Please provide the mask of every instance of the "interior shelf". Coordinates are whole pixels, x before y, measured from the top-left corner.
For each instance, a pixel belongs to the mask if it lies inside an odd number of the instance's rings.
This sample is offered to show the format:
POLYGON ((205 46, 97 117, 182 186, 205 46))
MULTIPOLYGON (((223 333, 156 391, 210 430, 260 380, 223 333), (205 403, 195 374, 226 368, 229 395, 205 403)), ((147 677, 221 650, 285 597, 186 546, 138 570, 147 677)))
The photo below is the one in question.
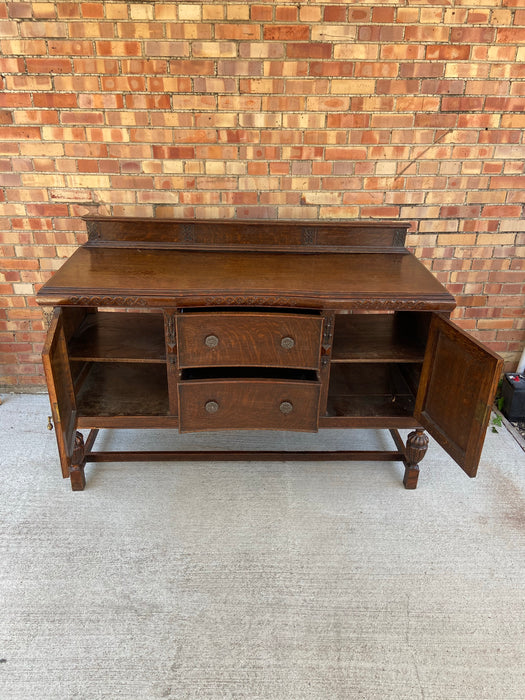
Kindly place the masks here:
POLYGON ((413 415, 415 403, 415 396, 408 377, 404 374, 403 366, 392 363, 385 364, 365 363, 358 365, 350 363, 347 364, 336 364, 331 367, 330 384, 327 407, 327 416, 370 417, 409 417, 413 415))
POLYGON ((84 380, 76 396, 77 412, 79 416, 148 416, 152 415, 163 416, 169 413, 167 374, 166 365, 146 364, 97 362, 91 364, 84 380))
POLYGON ((102 362, 165 363, 166 359, 164 333, 164 322, 162 314, 151 313, 99 312, 88 314, 69 343, 69 354, 72 361, 82 360, 87 361, 102 362))
POLYGON ((411 329, 406 316, 400 317, 396 314, 346 314, 336 315, 331 362, 367 362, 371 363, 394 362, 422 362, 424 355, 424 345, 419 339, 416 325, 411 329))

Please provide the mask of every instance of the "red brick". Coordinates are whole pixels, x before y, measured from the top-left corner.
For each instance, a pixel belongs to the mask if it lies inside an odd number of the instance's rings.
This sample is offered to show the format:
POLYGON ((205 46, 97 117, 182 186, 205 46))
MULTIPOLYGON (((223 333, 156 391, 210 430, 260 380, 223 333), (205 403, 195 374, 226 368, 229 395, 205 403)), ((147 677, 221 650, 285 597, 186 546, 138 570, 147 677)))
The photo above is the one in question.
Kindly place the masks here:
POLYGON ((353 76, 354 68, 354 63, 347 61, 312 61, 310 64, 310 75, 313 77, 328 77, 332 76, 341 77, 349 77, 353 76))
POLYGON ((82 17, 91 19, 102 18, 104 17, 104 7, 102 2, 97 3, 95 2, 88 3, 86 2, 82 2, 80 8, 82 17))
POLYGON ((93 42, 85 41, 52 40, 48 42, 48 47, 49 55, 63 56, 86 55, 93 55, 93 42))
MULTIPOLYGON (((512 333, 523 308, 523 282, 487 280, 488 274, 510 270, 521 276, 525 239, 522 211, 525 191, 522 140, 525 105, 522 35, 525 22, 520 0, 505 0, 504 9, 495 9, 496 0, 476 9, 445 9, 440 4, 419 2, 405 9, 392 2, 366 7, 345 2, 310 5, 279 4, 190 6, 180 21, 177 4, 153 4, 157 22, 149 20, 150 5, 129 6, 94 1, 85 3, 0 3, 0 17, 34 21, 6 23, 0 63, 0 119, 7 139, 0 145, 5 233, 0 234, 3 252, 15 265, 5 266, 4 283, 37 286, 60 264, 55 255, 65 256, 83 240, 81 215, 95 208, 92 197, 97 188, 103 189, 106 211, 119 215, 311 217, 325 219, 346 217, 414 219, 420 237, 419 254, 451 291, 466 299, 519 298, 521 306, 463 306, 460 321, 474 329, 478 318, 496 322, 479 325, 481 333, 512 333), (162 174, 171 165, 185 172, 162 174), (44 207, 63 206, 58 213, 44 207), (75 21, 84 15, 93 21, 75 21)), ((0 314, 0 323, 24 324, 13 343, 39 343, 21 335, 33 328, 42 336, 43 324, 33 299, 11 294, 0 314)), ((42 381, 35 373, 35 349, 18 345, 11 382, 42 381)), ((519 342, 507 335, 495 340, 507 348, 519 342)))
POLYGON ((185 23, 183 24, 168 24, 166 27, 166 37, 169 39, 208 40, 212 38, 212 25, 200 23, 196 24, 185 23))
POLYGON ((354 23, 369 22, 371 17, 371 11, 369 8, 361 7, 349 7, 348 12, 348 23, 354 23))
POLYGON ((93 111, 89 112, 61 112, 61 120, 62 124, 104 124, 104 114, 101 112, 96 112, 93 111))
POLYGON ((39 127, 24 126, 26 127, 0 127, 0 139, 12 140, 16 141, 23 140, 41 140, 41 131, 39 127))
POLYGON ((479 135, 479 143, 519 143, 523 132, 519 130, 498 130, 492 129, 490 130, 481 131, 479 135))
POLYGON ((518 176, 494 176, 490 178, 490 189, 506 189, 510 190, 517 189, 523 189, 525 186, 525 176, 518 176))
POLYGON ((494 44, 496 29, 492 27, 456 27, 451 29, 450 36, 451 43, 456 44, 494 44))
POLYGON ((397 219, 399 216, 399 208, 394 206, 362 206, 361 209, 361 215, 365 218, 392 218, 397 219))
POLYGON ((263 29, 263 39, 266 41, 307 41, 310 37, 310 31, 308 26, 278 25, 265 25, 263 29))
POLYGON ((358 40, 365 42, 391 43, 398 42, 403 42, 404 32, 402 26, 364 26, 358 28, 358 40))
MULTIPOLYGON (((345 22, 347 17, 347 8, 343 6, 335 6, 325 6, 323 13, 323 20, 326 22, 345 22)), ((363 10, 363 15, 367 18, 369 14, 369 11, 363 10)), ((351 19, 350 19, 350 21, 356 21, 351 19)))
POLYGON ((249 40, 256 41, 261 39, 259 24, 215 24, 215 38, 219 40, 249 40))
MULTIPOLYGON (((393 44, 380 46, 380 58, 388 60, 411 61, 421 60, 421 59, 425 58, 425 45, 393 44)), ((440 56, 432 56, 432 60, 439 60, 440 56)), ((443 57, 442 60, 449 60, 448 57, 443 57)))
POLYGON ((473 206, 445 206, 441 207, 440 212, 440 217, 445 218, 472 218, 479 217, 480 213, 480 207, 472 205, 473 206))
MULTIPOLYGON (((31 107, 31 97, 32 97, 30 93, 20 94, 10 94, 6 93, 2 94, 0 91, 0 107, 7 108, 22 108, 31 107)), ((37 94, 33 95, 36 99, 37 94)))
POLYGON ((414 116, 408 113, 406 114, 373 114, 371 118, 371 128, 412 128, 414 125, 414 116))
POLYGON ((99 81, 97 76, 78 76, 58 75, 54 77, 54 85, 56 90, 62 92, 91 92, 98 91, 99 87, 99 81))
POLYGON ((459 80, 423 80, 421 86, 421 92, 431 94, 451 94, 462 95, 465 90, 465 81, 459 80))
POLYGON ((369 127, 370 119, 370 115, 366 114, 344 113, 331 113, 327 115, 327 128, 333 128, 356 129, 369 127))
POLYGON ((273 8, 268 6, 256 5, 252 5, 250 8, 251 19, 257 22, 272 21, 272 12, 273 8))
POLYGON ((395 8, 391 7, 374 7, 372 11, 372 22, 377 23, 390 23, 394 22, 395 16, 395 8))
POLYGON ((363 160, 367 158, 367 153, 366 149, 350 148, 352 147, 344 148, 339 147, 337 148, 326 148, 325 153, 326 160, 363 160))
POLYGON ((9 16, 14 19, 32 18, 32 8, 31 3, 27 2, 10 2, 7 7, 9 16))
POLYGON ((291 43, 287 44, 287 54, 288 58, 308 58, 327 59, 331 57, 332 51, 332 44, 326 43, 316 43, 295 44, 291 43))
MULTIPOLYGON (((116 109, 122 109, 124 106, 124 99, 122 94, 115 94, 108 93, 104 94, 79 94, 79 102, 78 106, 83 109, 105 109, 109 110, 116 109)), ((107 112, 108 120, 111 115, 111 112, 107 112)))
POLYGON ((396 94, 400 94, 405 95, 411 93, 419 93, 419 81, 415 80, 378 80, 376 84, 376 94, 385 94, 389 95, 396 94))
POLYGON ((76 18, 80 17, 80 4, 77 2, 63 2, 56 5, 57 12, 57 16, 60 18, 76 18))
POLYGON ((107 91, 138 91, 143 92, 146 88, 146 82, 144 77, 140 76, 133 76, 125 77, 113 76, 109 77, 103 76, 101 79, 102 90, 107 91))
MULTIPOLYGON (((260 76, 263 72, 263 65, 262 61, 234 60, 219 60, 217 63, 217 75, 227 75, 231 76, 242 75, 260 76)), ((209 75, 212 75, 214 71, 214 63, 210 61, 211 65, 209 75)))
POLYGON ((117 60, 95 59, 74 59, 73 64, 74 68, 73 72, 77 74, 88 73, 107 74, 116 75, 119 71, 119 65, 117 60))
MULTIPOLYGON (((98 39, 102 38, 109 39, 114 38, 114 26, 112 22, 100 22, 96 23, 92 22, 69 22, 67 26, 68 28, 70 38, 87 39, 85 38, 92 37, 98 39)), ((61 36, 67 36, 67 34, 61 36)))
MULTIPOLYGON (((122 74, 160 74, 164 75, 167 73, 168 63, 166 60, 160 59, 152 59, 148 60, 136 59, 121 59, 122 74)), ((118 72, 118 69, 113 72, 118 72)))
POLYGON ((420 25, 418 26, 407 26, 405 30, 405 40, 411 42, 429 42, 436 43, 449 41, 450 30, 449 27, 441 25, 420 25))
POLYGON ((3 55, 22 55, 26 56, 39 55, 47 55, 47 46, 45 41, 33 39, 27 40, 2 40, 3 55))
POLYGON ((497 29, 496 42, 499 44, 519 44, 525 43, 525 28, 513 28, 506 27, 497 29))
MULTIPOLYGON (((380 62, 366 61, 368 62, 356 62, 354 65, 354 76, 358 78, 363 77, 390 77, 392 78, 397 77, 399 69, 399 64, 384 61, 380 62)), ((353 65, 349 63, 348 65, 353 65)))
MULTIPOLYGON (((170 77, 165 78, 156 76, 147 78, 147 89, 152 92, 181 93, 191 93, 191 81, 189 78, 179 77, 174 78, 170 77)), ((195 92, 199 91, 197 87, 195 87, 195 92)), ((162 95, 169 98, 169 95, 162 95)))
POLYGON ((518 112, 523 113, 525 110, 525 98, 514 98, 492 97, 487 97, 485 101, 485 111, 493 111, 518 112))
POLYGON ((293 6, 277 6, 275 10, 275 20, 278 22, 296 22, 298 18, 298 14, 297 7, 293 6))
POLYGON ((239 82, 239 87, 240 93, 254 93, 273 94, 282 93, 284 89, 284 81, 276 79, 243 79, 241 78, 239 82))
POLYGON ((215 61, 201 59, 199 60, 174 60, 170 61, 170 72, 177 75, 214 75, 215 69, 215 61))
MULTIPOLYGON (((193 83, 195 92, 200 93, 221 93, 236 92, 237 82, 232 78, 199 78, 194 79, 193 83)), ((182 89, 181 92, 185 92, 182 89)))
POLYGON ((0 58, 0 71, 3 73, 17 73, 24 72, 25 67, 24 64, 24 59, 20 58, 0 58))
POLYGON ((468 60, 470 55, 470 46, 466 45, 430 45, 426 47, 426 52, 425 56, 427 60, 444 60, 442 61, 468 60))
POLYGON ((401 64, 399 73, 401 78, 438 78, 443 76, 445 67, 445 63, 435 62, 418 62, 414 63, 405 63, 401 64))
MULTIPOLYGON (((142 48, 140 42, 110 41, 95 41, 96 55, 101 56, 121 56, 125 57, 130 56, 140 56, 142 48)), ((147 54, 151 56, 151 51, 147 54)), ((160 44, 166 42, 157 42, 160 44)))
POLYGON ((467 97, 444 97, 442 101, 442 109, 445 113, 447 111, 460 112, 481 111, 483 108, 483 98, 467 97))

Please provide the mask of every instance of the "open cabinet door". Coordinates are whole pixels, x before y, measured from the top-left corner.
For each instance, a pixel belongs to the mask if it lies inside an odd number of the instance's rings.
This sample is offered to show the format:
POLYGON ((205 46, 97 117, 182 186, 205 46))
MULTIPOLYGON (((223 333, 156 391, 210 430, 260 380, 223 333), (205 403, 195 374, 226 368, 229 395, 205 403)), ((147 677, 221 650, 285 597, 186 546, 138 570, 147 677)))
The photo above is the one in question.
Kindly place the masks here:
POLYGON ((62 309, 56 309, 52 318, 42 355, 52 413, 54 421, 63 477, 66 478, 70 476, 69 470, 73 450, 76 425, 76 411, 74 389, 69 364, 63 314, 62 309))
POLYGON ((476 475, 490 413, 503 363, 501 358, 456 326, 444 316, 434 315, 431 322, 428 340, 416 402, 415 417, 470 477, 476 475))

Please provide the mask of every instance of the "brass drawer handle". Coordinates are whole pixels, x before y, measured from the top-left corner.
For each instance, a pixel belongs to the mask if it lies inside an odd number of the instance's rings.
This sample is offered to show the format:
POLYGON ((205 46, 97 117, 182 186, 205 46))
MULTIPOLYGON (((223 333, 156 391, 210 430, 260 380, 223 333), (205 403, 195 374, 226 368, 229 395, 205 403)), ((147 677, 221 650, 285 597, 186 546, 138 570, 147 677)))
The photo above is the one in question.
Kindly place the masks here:
POLYGON ((290 414, 293 410, 293 404, 289 401, 282 401, 280 405, 280 411, 285 415, 286 415, 290 414))
POLYGON ((292 349, 295 345, 295 341, 292 337, 286 336, 281 339, 281 347, 286 350, 288 350, 292 349))
POLYGON ((217 336, 212 334, 207 336, 206 337, 204 341, 206 346, 209 348, 214 348, 218 346, 219 340, 217 336))
POLYGON ((207 412, 212 414, 217 412, 219 408, 219 406, 218 402, 213 400, 208 400, 205 405, 205 409, 207 412))

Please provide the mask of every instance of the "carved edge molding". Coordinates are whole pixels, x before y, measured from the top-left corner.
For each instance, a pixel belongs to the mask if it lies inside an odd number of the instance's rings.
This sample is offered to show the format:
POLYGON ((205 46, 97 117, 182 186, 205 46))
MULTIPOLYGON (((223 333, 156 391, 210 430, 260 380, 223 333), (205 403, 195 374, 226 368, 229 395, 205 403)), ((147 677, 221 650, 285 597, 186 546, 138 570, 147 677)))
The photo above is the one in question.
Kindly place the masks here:
POLYGON ((184 243, 194 243, 196 239, 195 230, 195 226, 192 224, 184 224, 181 228, 182 236, 184 243))
POLYGON ((406 231, 404 230, 397 230, 394 232, 393 241, 393 246, 396 247, 402 247, 405 245, 406 237, 406 231))
POLYGON ((323 298, 310 299, 306 296, 298 298, 283 297, 226 295, 209 297, 204 294, 201 296, 182 299, 177 296, 146 296, 92 295, 72 296, 60 301, 60 305, 96 306, 100 307, 109 306, 132 307, 154 307, 170 305, 183 306, 194 306, 198 304, 205 306, 252 306, 309 307, 314 303, 317 308, 324 303, 331 308, 338 308, 342 305, 348 309, 383 310, 444 310, 443 302, 438 300, 377 298, 356 299, 348 298, 323 299, 323 298))
POLYGON ((237 305, 242 306, 246 305, 253 306, 270 306, 274 305, 281 306, 294 306, 298 304, 296 300, 284 297, 240 296, 219 296, 217 297, 206 298, 205 303, 207 305, 214 305, 223 306, 237 305))
POLYGON ((53 318, 54 312, 54 308, 52 307, 42 307, 42 309, 44 324, 48 330, 50 326, 53 318))
POLYGON ((69 298, 69 303, 73 305, 88 306, 141 306, 145 307, 149 305, 147 301, 144 297, 103 296, 74 296, 69 298))
POLYGON ((176 344, 176 340, 175 317, 173 313, 167 313, 166 316, 166 341, 170 349, 174 348, 176 344))
POLYGON ((87 220, 86 225, 88 236, 88 241, 95 241, 101 239, 100 228, 98 221, 87 220))
POLYGON ((383 310, 412 309, 430 310, 435 307, 435 302, 423 300, 411 299, 386 299, 368 298, 364 299, 349 300, 346 304, 347 308, 358 309, 383 310))
POLYGON ((303 245, 314 245, 316 241, 317 228, 313 227, 306 227, 302 229, 302 241, 303 245))

